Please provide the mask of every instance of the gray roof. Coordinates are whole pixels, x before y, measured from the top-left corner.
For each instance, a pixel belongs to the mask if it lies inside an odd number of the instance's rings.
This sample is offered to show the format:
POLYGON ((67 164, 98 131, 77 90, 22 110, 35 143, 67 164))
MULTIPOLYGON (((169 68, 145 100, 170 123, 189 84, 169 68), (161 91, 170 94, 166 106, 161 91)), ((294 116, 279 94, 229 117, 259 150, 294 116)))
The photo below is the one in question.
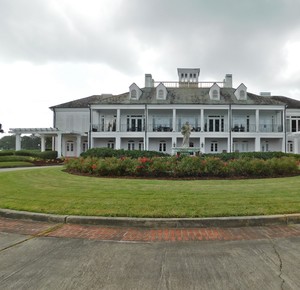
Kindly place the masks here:
MULTIPOLYGON (((156 99, 156 88, 143 88, 142 91, 143 92, 139 100, 133 100, 129 98, 129 92, 117 95, 95 95, 54 106, 50 108, 87 108, 93 104, 183 104, 224 105, 234 104, 253 105, 285 105, 287 100, 293 100, 285 97, 265 97, 250 93, 247 93, 247 100, 238 100, 234 94, 235 90, 234 88, 220 88, 220 100, 211 100, 209 94, 209 88, 167 88, 168 93, 165 100, 160 100, 156 99)), ((300 108, 299 104, 297 108, 300 108)))
POLYGON ((300 101, 298 100, 292 99, 287 97, 281 96, 272 96, 271 98, 274 100, 282 102, 286 104, 288 109, 300 109, 300 101))

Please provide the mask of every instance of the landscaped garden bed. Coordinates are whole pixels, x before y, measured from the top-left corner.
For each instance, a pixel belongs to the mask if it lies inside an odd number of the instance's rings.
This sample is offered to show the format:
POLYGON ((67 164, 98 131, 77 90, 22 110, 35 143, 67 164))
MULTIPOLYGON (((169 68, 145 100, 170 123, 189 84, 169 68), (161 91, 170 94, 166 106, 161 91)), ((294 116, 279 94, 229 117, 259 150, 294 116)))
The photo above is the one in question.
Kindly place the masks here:
POLYGON ((296 156, 285 155, 284 153, 273 154, 249 154, 237 156, 237 154, 214 156, 207 155, 203 156, 166 156, 148 157, 142 156, 143 152, 140 152, 141 156, 135 158, 126 156, 108 157, 98 157, 94 154, 91 156, 85 153, 84 157, 68 159, 65 160, 66 171, 72 173, 103 177, 103 176, 120 177, 171 178, 249 178, 272 177, 293 176, 299 174, 299 162, 296 156))

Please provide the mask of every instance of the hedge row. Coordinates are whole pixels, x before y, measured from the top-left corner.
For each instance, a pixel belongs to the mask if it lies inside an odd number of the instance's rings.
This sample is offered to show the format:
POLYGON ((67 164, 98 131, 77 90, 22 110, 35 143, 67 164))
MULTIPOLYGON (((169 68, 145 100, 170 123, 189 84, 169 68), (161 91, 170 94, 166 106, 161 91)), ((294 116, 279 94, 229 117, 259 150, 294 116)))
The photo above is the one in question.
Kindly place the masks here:
POLYGON ((178 178, 227 177, 270 177, 285 176, 299 174, 299 170, 298 161, 294 158, 290 157, 274 158, 265 160, 259 159, 242 158, 224 161, 216 157, 206 157, 208 158, 184 156, 180 158, 172 157, 158 157, 150 158, 144 157, 136 159, 126 157, 118 158, 114 157, 104 158, 98 158, 94 157, 65 159, 66 170, 71 173, 88 174, 95 176, 123 176, 146 177, 165 177, 178 178))
POLYGON ((298 160, 300 160, 300 154, 294 154, 279 152, 235 152, 231 153, 227 153, 209 154, 204 154, 201 156, 206 157, 204 156, 210 157, 215 157, 219 158, 224 161, 228 161, 230 160, 242 158, 257 159, 261 159, 265 160, 274 158, 289 157, 293 157, 297 159, 298 160))
POLYGON ((94 157, 101 158, 114 157, 118 158, 125 157, 137 158, 144 157, 152 158, 153 157, 165 156, 169 155, 161 152, 153 151, 149 151, 129 150, 120 149, 102 148, 93 148, 91 149, 90 149, 85 152, 81 153, 81 157, 94 157))
POLYGON ((36 150, 21 150, 15 151, 11 150, 7 150, 5 151, 0 151, 0 156, 26 156, 43 159, 45 160, 50 159, 56 159, 58 155, 57 152, 58 151, 45 151, 41 152, 36 150))

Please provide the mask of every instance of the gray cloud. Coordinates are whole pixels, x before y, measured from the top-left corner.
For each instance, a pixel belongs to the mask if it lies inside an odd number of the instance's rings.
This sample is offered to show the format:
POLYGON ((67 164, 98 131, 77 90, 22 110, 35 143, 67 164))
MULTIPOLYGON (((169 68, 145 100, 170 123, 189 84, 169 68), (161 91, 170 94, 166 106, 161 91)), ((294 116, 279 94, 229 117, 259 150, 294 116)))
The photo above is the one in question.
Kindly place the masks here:
POLYGON ((157 65, 163 68, 170 75, 176 77, 176 68, 182 66, 200 67, 205 75, 222 78, 225 73, 232 73, 247 82, 256 83, 261 87, 275 86, 276 76, 285 64, 283 49, 286 42, 300 32, 300 20, 297 14, 300 10, 300 2, 296 0, 253 0, 249 1, 233 0, 190 0, 186 1, 172 0, 123 0, 121 6, 117 5, 110 17, 101 22, 106 11, 98 10, 98 20, 81 17, 72 10, 57 11, 51 1, 29 0, 0 0, 0 59, 7 61, 24 60, 37 63, 52 62, 94 62, 102 63, 128 74, 143 73, 148 69, 139 64, 139 52, 151 48, 158 52, 157 65))

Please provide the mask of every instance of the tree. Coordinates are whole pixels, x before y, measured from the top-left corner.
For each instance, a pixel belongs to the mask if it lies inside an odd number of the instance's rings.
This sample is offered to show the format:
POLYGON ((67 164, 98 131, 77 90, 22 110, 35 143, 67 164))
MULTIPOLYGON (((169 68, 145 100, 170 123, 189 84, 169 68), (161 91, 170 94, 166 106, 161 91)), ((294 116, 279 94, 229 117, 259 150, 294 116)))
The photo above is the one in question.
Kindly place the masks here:
POLYGON ((0 150, 15 150, 15 135, 8 135, 10 136, 5 136, 0 139, 0 150))

